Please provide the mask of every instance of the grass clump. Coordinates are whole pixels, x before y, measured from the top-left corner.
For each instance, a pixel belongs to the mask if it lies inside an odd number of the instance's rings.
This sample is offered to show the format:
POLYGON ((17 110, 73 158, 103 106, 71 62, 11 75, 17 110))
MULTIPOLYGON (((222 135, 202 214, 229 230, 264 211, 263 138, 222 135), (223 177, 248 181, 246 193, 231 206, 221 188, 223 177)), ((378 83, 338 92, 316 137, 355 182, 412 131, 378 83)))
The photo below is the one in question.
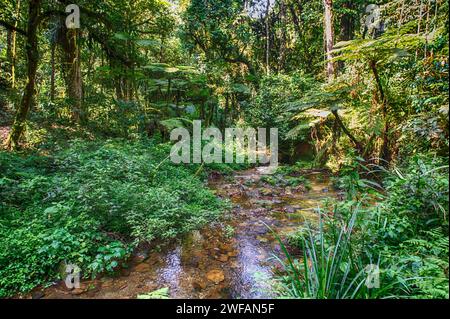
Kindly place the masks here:
MULTIPOLYGON (((392 173, 385 170, 383 195, 378 196, 385 199, 374 206, 373 196, 364 196, 353 188, 346 200, 329 205, 321 214, 319 225, 301 229, 297 234, 290 237, 290 244, 298 247, 302 252, 301 258, 296 259, 290 255, 285 246, 281 243, 288 261, 280 261, 286 269, 286 275, 281 277, 282 287, 280 295, 295 298, 322 298, 326 299, 347 298, 412 298, 449 299, 448 261, 449 257, 448 226, 448 160, 425 156, 416 156, 402 169, 394 169, 392 173), (379 285, 370 285, 372 278, 377 278, 379 285), (379 277, 369 276, 376 270, 379 277)), ((359 179, 359 175, 352 174, 353 178, 359 179)))

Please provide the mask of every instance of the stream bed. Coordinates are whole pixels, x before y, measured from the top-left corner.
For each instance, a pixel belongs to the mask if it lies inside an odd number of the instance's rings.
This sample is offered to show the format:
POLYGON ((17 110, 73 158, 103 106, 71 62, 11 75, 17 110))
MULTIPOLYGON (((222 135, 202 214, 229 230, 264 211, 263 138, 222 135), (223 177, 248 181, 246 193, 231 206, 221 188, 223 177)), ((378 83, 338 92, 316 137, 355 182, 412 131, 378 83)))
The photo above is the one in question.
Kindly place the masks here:
POLYGON ((209 185, 218 196, 229 199, 232 203, 232 208, 221 221, 194 232, 157 251, 153 249, 144 249, 137 251, 129 262, 129 266, 114 277, 107 276, 93 280, 82 281, 79 289, 68 290, 63 281, 43 290, 37 290, 29 295, 34 298, 135 298, 139 295, 167 287, 171 298, 274 298, 272 286, 274 281, 274 273, 282 268, 274 256, 284 259, 280 245, 268 226, 282 237, 300 226, 307 220, 313 220, 317 218, 316 210, 324 199, 338 196, 330 185, 327 174, 320 171, 310 171, 305 176, 309 181, 311 187, 308 191, 302 186, 294 188, 278 188, 259 181, 266 168, 261 167, 239 172, 228 178, 214 175, 210 178, 209 185))

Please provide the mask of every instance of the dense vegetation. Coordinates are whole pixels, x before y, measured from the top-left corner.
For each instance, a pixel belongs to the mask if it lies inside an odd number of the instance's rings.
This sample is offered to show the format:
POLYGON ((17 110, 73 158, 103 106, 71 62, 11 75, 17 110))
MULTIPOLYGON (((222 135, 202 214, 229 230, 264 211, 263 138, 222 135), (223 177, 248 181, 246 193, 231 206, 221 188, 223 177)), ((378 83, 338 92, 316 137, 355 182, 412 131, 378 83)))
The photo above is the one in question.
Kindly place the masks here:
POLYGON ((175 166, 165 159, 167 146, 143 141, 130 144, 119 140, 111 140, 99 143, 75 141, 68 147, 49 156, 31 155, 24 158, 19 155, 4 153, 1 158, 2 176, 1 193, 2 199, 1 258, 1 295, 5 296, 17 290, 24 292, 56 276, 59 264, 66 260, 89 270, 86 275, 112 271, 129 255, 132 242, 138 242, 171 239, 216 219, 221 209, 226 207, 207 189, 193 171, 180 166, 175 166))
POLYGON ((324 203, 319 224, 302 227, 282 243, 288 256, 278 289, 280 296, 311 298, 449 298, 448 285, 449 139, 448 102, 448 2, 440 0, 383 0, 379 1, 313 0, 193 0, 79 1, 80 29, 67 28, 65 7, 73 1, 57 0, 5 0, 0 10, 0 253, 0 297, 14 296, 56 279, 63 262, 75 262, 85 269, 86 277, 116 270, 141 243, 163 243, 219 219, 229 205, 215 196, 204 183, 208 172, 215 170, 227 174, 243 166, 219 164, 203 165, 176 165, 170 162, 170 130, 181 126, 191 130, 193 119, 202 119, 204 127, 275 127, 279 129, 280 159, 286 166, 264 180, 282 187, 307 184, 301 173, 304 168, 326 169, 334 174, 335 186, 345 193, 343 200, 324 203), (366 265, 379 266, 383 285, 380 289, 366 289, 366 265), (366 18, 374 12, 365 12, 368 4, 378 4, 381 23, 366 18), (291 253, 299 248, 301 257, 291 253))

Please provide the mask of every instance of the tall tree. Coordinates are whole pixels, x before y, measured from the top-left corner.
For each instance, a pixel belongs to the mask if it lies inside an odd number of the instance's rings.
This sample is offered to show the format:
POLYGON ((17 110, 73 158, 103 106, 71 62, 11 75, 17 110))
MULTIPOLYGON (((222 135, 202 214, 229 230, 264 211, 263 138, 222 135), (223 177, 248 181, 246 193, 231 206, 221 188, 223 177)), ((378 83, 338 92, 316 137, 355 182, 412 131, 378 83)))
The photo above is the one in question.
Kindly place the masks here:
POLYGON ((63 21, 60 22, 60 30, 58 40, 62 53, 62 61, 64 73, 64 79, 66 84, 68 97, 72 105, 72 117, 74 121, 78 123, 85 122, 86 118, 85 110, 83 108, 83 104, 82 100, 83 96, 83 90, 81 70, 81 66, 80 49, 78 45, 79 29, 68 29, 63 21))
MULTIPOLYGON (((334 39, 333 16, 333 4, 332 0, 323 0, 324 8, 324 36, 325 44, 326 66, 326 73, 328 81, 332 81, 335 75, 335 70, 333 60, 332 52, 334 45, 334 39)), ((359 153, 362 153, 363 149, 361 144, 353 135, 343 122, 336 108, 332 108, 332 113, 335 118, 334 133, 335 137, 337 135, 336 128, 340 127, 342 130, 353 143, 359 153)))
MULTIPOLYGON (((10 64, 11 86, 14 89, 16 85, 16 70, 17 48, 17 34, 16 30, 8 30, 8 59, 10 64)), ((20 14, 21 4, 21 0, 17 0, 14 16, 14 27, 17 28, 20 14)))
POLYGON ((270 10, 270 0, 266 0, 266 7, 265 22, 266 42, 266 51, 265 56, 266 70, 266 74, 269 75, 270 73, 270 29, 269 22, 270 14, 269 16, 270 10))
POLYGON ((26 45, 27 67, 27 73, 28 79, 21 102, 18 108, 10 134, 6 143, 6 147, 10 149, 14 149, 18 148, 20 139, 23 133, 25 125, 25 121, 33 103, 35 89, 36 75, 39 57, 37 33, 40 21, 39 16, 42 0, 30 0, 29 2, 27 27, 26 34, 26 45))
POLYGON ((326 71, 328 80, 334 76, 334 64, 332 60, 332 52, 334 44, 333 18, 333 10, 332 12, 333 0, 323 0, 324 10, 324 36, 325 48, 327 64, 326 71))

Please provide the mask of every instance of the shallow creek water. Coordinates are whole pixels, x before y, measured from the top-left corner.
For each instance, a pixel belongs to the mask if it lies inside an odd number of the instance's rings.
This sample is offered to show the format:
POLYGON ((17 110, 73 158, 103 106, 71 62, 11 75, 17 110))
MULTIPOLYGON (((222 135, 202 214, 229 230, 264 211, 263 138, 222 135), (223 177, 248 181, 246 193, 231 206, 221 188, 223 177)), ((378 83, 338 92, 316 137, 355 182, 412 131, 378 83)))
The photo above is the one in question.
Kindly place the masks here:
POLYGON ((42 291, 38 289, 30 295, 34 298, 135 298, 140 294, 144 294, 165 287, 169 288, 171 298, 270 298, 274 274, 280 267, 274 256, 284 259, 280 246, 267 225, 282 237, 299 227, 305 220, 317 218, 316 208, 321 205, 323 199, 336 196, 326 175, 321 172, 309 172, 304 176, 311 182, 311 190, 307 191, 302 187, 294 188, 277 188, 261 182, 260 179, 265 168, 260 167, 237 173, 232 177, 224 178, 216 175, 210 178, 209 185, 219 197, 231 199, 233 207, 220 223, 215 223, 199 231, 195 231, 159 251, 143 249, 135 253, 128 266, 115 276, 83 281, 79 289, 68 290, 62 281, 42 291))

